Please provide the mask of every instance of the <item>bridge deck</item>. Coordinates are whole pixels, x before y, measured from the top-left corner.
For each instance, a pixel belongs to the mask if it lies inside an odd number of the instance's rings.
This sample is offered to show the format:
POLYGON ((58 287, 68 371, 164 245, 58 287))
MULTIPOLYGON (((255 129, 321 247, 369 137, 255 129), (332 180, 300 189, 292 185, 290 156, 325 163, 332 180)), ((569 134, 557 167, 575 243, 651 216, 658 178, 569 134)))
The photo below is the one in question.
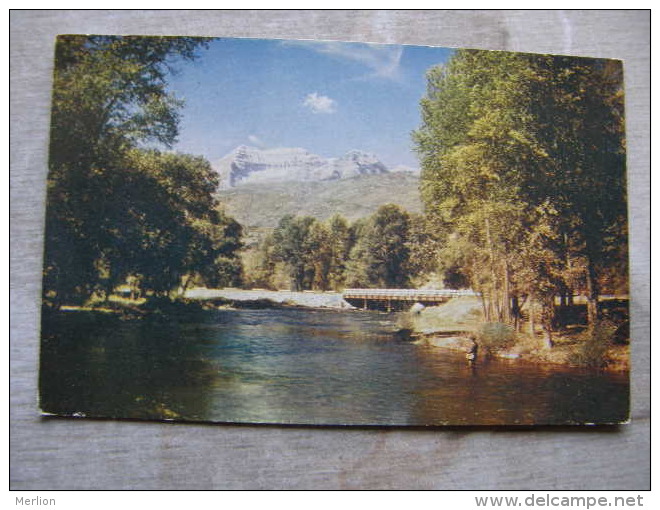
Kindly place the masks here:
POLYGON ((441 290, 398 289, 344 289, 343 296, 344 299, 359 299, 376 300, 426 302, 431 301, 435 302, 445 300, 449 298, 464 296, 478 296, 478 293, 467 290, 453 290, 449 289, 441 290))

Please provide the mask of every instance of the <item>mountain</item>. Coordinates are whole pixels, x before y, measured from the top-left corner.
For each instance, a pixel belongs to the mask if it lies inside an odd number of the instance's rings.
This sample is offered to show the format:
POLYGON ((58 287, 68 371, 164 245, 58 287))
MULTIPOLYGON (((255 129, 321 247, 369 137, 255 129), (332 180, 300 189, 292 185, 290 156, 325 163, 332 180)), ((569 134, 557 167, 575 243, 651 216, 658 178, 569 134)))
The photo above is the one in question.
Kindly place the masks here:
MULTIPOLYGON (((241 185, 259 183, 306 182, 330 181, 344 179, 364 175, 381 175, 389 172, 388 168, 374 155, 353 149, 340 158, 324 158, 301 148, 286 148, 262 149, 241 145, 214 164, 214 168, 221 177, 221 189, 232 188, 241 185)), ((406 167, 397 167, 396 171, 408 171, 406 167)))
POLYGON ((229 214, 246 227, 261 229, 273 229, 285 214, 308 215, 324 220, 337 213, 341 214, 351 221, 373 214, 382 204, 396 203, 410 212, 421 213, 422 207, 419 191, 419 174, 411 172, 390 172, 382 174, 368 174, 336 180, 296 182, 274 182, 264 183, 254 182, 219 190, 217 195, 229 214))
POLYGON ((281 218, 288 214, 312 216, 322 221, 339 212, 351 221, 373 214, 382 204, 393 203, 399 205, 410 212, 420 213, 422 209, 419 193, 419 172, 408 167, 400 166, 389 169, 376 156, 353 149, 340 158, 325 158, 300 148, 259 149, 254 147, 240 146, 214 164, 214 169, 219 173, 221 180, 217 195, 227 212, 247 229, 248 245, 252 244, 277 225, 281 218))

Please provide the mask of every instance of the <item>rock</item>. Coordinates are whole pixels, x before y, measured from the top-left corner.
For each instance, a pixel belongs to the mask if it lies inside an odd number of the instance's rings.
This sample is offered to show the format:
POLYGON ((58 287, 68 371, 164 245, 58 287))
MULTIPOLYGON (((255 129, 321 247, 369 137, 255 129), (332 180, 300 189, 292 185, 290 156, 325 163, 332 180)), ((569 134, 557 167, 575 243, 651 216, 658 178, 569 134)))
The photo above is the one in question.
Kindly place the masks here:
POLYGON ((497 353, 497 357, 505 359, 516 359, 520 358, 520 354, 511 352, 499 352, 501 353, 497 353))
POLYGON ((415 303, 414 303, 410 310, 410 312, 416 314, 420 314, 425 307, 424 305, 418 302, 417 302, 415 303))
POLYGON ((408 342, 410 341, 414 341, 415 339, 413 336, 413 330, 408 328, 401 328, 395 332, 395 337, 399 340, 408 342))
POLYGON ((426 343, 435 347, 444 348, 457 351, 468 352, 472 346, 472 342, 469 338, 461 336, 455 336, 445 337, 435 336, 426 339, 426 343))

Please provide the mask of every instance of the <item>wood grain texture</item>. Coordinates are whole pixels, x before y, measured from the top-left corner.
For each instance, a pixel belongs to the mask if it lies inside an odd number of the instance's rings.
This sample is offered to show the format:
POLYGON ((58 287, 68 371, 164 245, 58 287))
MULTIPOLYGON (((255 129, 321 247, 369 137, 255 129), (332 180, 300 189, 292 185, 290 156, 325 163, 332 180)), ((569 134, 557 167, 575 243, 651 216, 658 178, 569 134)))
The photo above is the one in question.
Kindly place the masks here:
POLYGON ((650 13, 643 11, 253 11, 11 11, 10 16, 11 65, 10 220, 11 251, 10 302, 10 487, 14 489, 546 489, 645 489, 650 487, 650 328, 650 13), (37 406, 38 325, 50 91, 54 37, 62 33, 150 34, 321 39, 466 47, 624 59, 627 115, 633 333, 632 423, 614 429, 578 428, 515 430, 489 429, 363 429, 198 425, 41 418, 37 406))

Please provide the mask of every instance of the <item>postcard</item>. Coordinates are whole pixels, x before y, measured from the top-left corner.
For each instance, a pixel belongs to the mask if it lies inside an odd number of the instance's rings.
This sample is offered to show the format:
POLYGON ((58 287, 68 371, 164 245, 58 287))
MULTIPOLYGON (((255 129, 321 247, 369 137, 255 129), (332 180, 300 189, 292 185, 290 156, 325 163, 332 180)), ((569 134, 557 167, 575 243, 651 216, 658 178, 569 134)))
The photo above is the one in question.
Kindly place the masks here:
POLYGON ((57 37, 54 66, 44 262, 39 406, 44 415, 195 422, 365 426, 550 425, 620 424, 629 420, 629 294, 623 65, 615 60, 466 49, 317 41, 145 36, 65 35, 57 37))

